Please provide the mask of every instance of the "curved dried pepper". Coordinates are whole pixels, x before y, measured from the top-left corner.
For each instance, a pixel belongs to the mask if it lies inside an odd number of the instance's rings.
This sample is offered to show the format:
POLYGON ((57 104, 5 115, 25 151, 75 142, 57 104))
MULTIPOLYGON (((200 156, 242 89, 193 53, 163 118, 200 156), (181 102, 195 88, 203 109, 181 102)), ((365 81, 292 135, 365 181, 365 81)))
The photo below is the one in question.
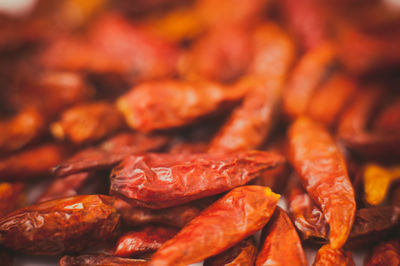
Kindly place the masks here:
POLYGON ((19 180, 32 178, 40 175, 45 174, 55 165, 59 163, 64 159, 65 153, 65 149, 59 145, 48 143, 11 155, 11 156, 0 159, 0 180, 19 180))
POLYGON ((129 226, 137 226, 145 224, 154 223, 159 223, 178 227, 182 227, 198 215, 203 209, 203 204, 195 204, 198 202, 194 202, 169 208, 166 208, 157 210, 139 207, 130 204, 118 198, 115 202, 114 206, 120 214, 122 221, 129 226))
POLYGON ((162 244, 173 237, 179 230, 173 227, 157 226, 151 225, 145 227, 140 230, 125 233, 124 235, 120 237, 116 245, 116 248, 114 254, 116 256, 127 257, 131 257, 138 254, 154 251, 161 247, 162 244))
POLYGON ((308 194, 299 186, 295 185, 290 189, 287 197, 288 203, 289 214, 291 215, 294 224, 301 234, 302 239, 313 239, 322 240, 327 238, 329 230, 328 224, 323 213, 316 205, 308 194))
POLYGON ((255 265, 259 266, 264 265, 307 265, 307 261, 302 247, 301 242, 296 230, 286 212, 277 207, 274 214, 267 225, 263 230, 263 237, 264 235, 263 245, 258 255, 257 260, 255 265))
POLYGON ((315 202, 320 206, 330 226, 330 242, 333 249, 341 248, 346 241, 351 229, 353 223, 356 207, 353 188, 348 176, 345 160, 336 145, 329 133, 321 126, 309 119, 304 117, 296 120, 290 127, 289 132, 290 159, 296 171, 300 177, 307 191, 315 202))
POLYGON ((324 245, 319 249, 317 253, 314 261, 313 266, 337 265, 344 266, 354 266, 355 264, 352 257, 352 254, 341 249, 334 249, 329 245, 324 245))
POLYGON ((393 240, 379 244, 375 247, 373 249, 371 253, 366 259, 365 264, 367 266, 393 265, 399 265, 400 263, 400 245, 399 240, 393 240))
POLYGON ((121 258, 108 255, 97 254, 95 255, 91 255, 69 256, 64 256, 60 259, 59 264, 61 266, 88 266, 97 265, 118 266, 145 266, 149 264, 146 260, 138 259, 121 258))
POLYGON ((138 133, 120 133, 103 142, 99 147, 85 149, 79 152, 67 160, 53 168, 54 173, 59 176, 64 176, 83 171, 107 169, 118 163, 127 156, 131 154, 139 154, 144 152, 157 150, 166 144, 169 138, 161 135, 149 135, 138 133))
POLYGON ((311 118, 328 126, 332 126, 336 121, 339 117, 339 115, 354 94, 356 90, 356 86, 354 81, 342 74, 334 74, 330 79, 325 82, 315 93, 310 100, 307 111, 307 115, 311 117, 311 118))
POLYGON ((44 115, 35 108, 28 108, 23 110, 14 117, 7 121, 0 121, 0 153, 4 153, 8 152, 15 151, 25 146, 30 143, 36 139, 44 132, 45 124, 45 119, 44 115))
POLYGON ((256 259, 257 253, 257 248, 254 240, 251 236, 250 238, 243 240, 236 245, 229 249, 215 256, 209 258, 204 261, 204 266, 240 266, 253 265, 256 259))
POLYGON ((127 124, 134 129, 146 132, 159 129, 166 129, 183 126, 187 124, 192 123, 197 119, 213 112, 227 105, 235 102, 242 98, 247 91, 242 87, 224 87, 219 84, 207 82, 193 82, 173 80, 165 80, 163 81, 153 81, 140 84, 118 99, 117 104, 120 111, 124 114, 127 124))
POLYGON ((0 217, 2 217, 18 208, 23 206, 24 205, 26 200, 24 190, 24 185, 21 183, 9 183, 4 182, 0 183, 0 217))
POLYGON ((243 185, 258 176, 264 171, 276 167, 284 162, 284 158, 276 153, 263 152, 259 151, 250 151, 241 153, 227 154, 184 154, 180 155, 166 154, 156 154, 150 153, 140 156, 129 156, 112 170, 110 193, 116 195, 120 196, 138 205, 156 209, 173 206, 204 197, 218 194, 224 192, 237 186, 243 185))
POLYGON ((367 164, 364 170, 363 178, 365 197, 365 201, 369 204, 374 205, 378 205, 382 203, 388 193, 391 183, 395 180, 400 178, 400 166, 396 166, 388 168, 384 168, 378 165, 372 164, 367 164))
POLYGON ((60 254, 64 252, 75 252, 80 251, 99 243, 99 240, 108 239, 113 236, 119 221, 119 216, 116 211, 112 206, 114 200, 110 197, 101 195, 86 195, 65 198, 41 203, 17 210, 0 219, 0 243, 6 247, 15 250, 28 254, 43 255, 51 255, 60 254))
POLYGON ((37 201, 38 202, 42 202, 59 198, 74 196, 78 194, 77 190, 82 187, 84 183, 88 181, 93 175, 92 173, 84 172, 83 173, 73 174, 69 176, 63 178, 59 178, 53 181, 45 190, 37 201))
POLYGON ((202 38, 195 42, 191 48, 182 59, 180 65, 181 71, 184 76, 191 78, 203 78, 226 82, 233 80, 245 72, 252 58, 252 51, 250 35, 247 30, 240 27, 233 26, 219 27, 218 26, 213 28, 202 38))
POLYGON ((93 103, 78 105, 64 111, 61 115, 61 120, 52 124, 51 126, 51 130, 54 136, 59 139, 67 139, 76 144, 88 143, 97 141, 112 133, 122 127, 123 123, 123 119, 122 116, 114 105, 104 102, 95 102, 93 103))
POLYGON ((234 189, 228 193, 205 210, 182 229, 175 237, 163 244, 161 248, 154 254, 149 265, 185 265, 200 261, 206 258, 217 254, 231 247, 247 237, 251 235, 264 226, 272 215, 279 198, 279 194, 274 194, 269 188, 258 186, 242 186, 234 189))
POLYGON ((396 156, 400 154, 399 150, 400 144, 400 135, 389 131, 387 132, 368 132, 366 129, 368 125, 370 117, 379 103, 379 100, 382 99, 382 91, 378 88, 374 89, 370 88, 359 93, 356 98, 344 112, 339 122, 338 133, 339 136, 344 145, 350 149, 365 157, 383 158, 396 156))
POLYGON ((376 207, 365 208, 357 210, 353 226, 351 231, 349 235, 349 239, 345 245, 346 248, 363 248, 368 246, 388 237, 393 233, 395 233, 398 228, 400 220, 400 208, 393 206, 380 206, 376 207))
POLYGON ((330 43, 324 43, 307 52, 296 65, 285 89, 283 97, 283 107, 286 113, 293 118, 297 117, 306 113, 308 107, 313 94, 325 77, 334 63, 336 58, 336 52, 334 46, 330 43))

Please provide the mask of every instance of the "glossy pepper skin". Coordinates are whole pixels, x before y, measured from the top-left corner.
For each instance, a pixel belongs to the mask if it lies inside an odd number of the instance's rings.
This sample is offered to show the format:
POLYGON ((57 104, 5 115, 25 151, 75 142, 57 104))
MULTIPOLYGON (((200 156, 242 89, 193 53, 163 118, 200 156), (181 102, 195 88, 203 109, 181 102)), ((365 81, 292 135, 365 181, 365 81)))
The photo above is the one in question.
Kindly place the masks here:
POLYGON ((104 102, 95 102, 91 103, 88 103, 76 106, 66 110, 61 115, 61 119, 51 125, 51 130, 54 136, 59 139, 66 139, 75 144, 91 143, 99 140, 114 132, 123 126, 123 120, 122 116, 114 105, 104 102))
POLYGON ((372 251, 366 259, 365 264, 367 266, 390 265, 399 265, 400 263, 400 243, 398 239, 397 240, 393 240, 379 244, 375 247, 374 247, 372 251))
POLYGON ((306 266, 307 262, 306 257, 301 244, 301 241, 289 217, 283 209, 277 207, 274 214, 267 225, 263 230, 263 234, 264 238, 262 247, 257 257, 256 266, 267 265, 301 265, 306 266))
POLYGON ((241 266, 254 265, 255 260, 257 255, 257 248, 254 240, 251 236, 250 238, 243 240, 236 245, 229 249, 215 256, 209 258, 204 261, 204 266, 241 266))
POLYGON ((39 255, 52 255, 61 254, 65 252, 76 252, 81 251, 96 244, 101 240, 108 239, 113 236, 119 221, 119 215, 112 206, 113 202, 113 198, 101 195, 86 195, 65 198, 49 201, 23 208, 17 210, 0 219, 0 240, 1 244, 8 248, 28 254, 39 255))
POLYGON ((218 194, 231 189, 237 186, 243 185, 258 176, 264 171, 276 167, 284 162, 284 158, 276 153, 256 151, 248 151, 239 153, 227 154, 194 154, 190 155, 184 154, 180 155, 148 153, 140 156, 129 156, 117 166, 113 170, 111 176, 111 186, 110 190, 111 194, 118 195, 140 206, 158 209, 177 205, 204 197, 218 194))
POLYGON ((46 143, 11 155, 0 159, 0 180, 25 180, 34 178, 48 173, 53 166, 58 164, 65 158, 66 150, 62 146, 52 143, 46 143))
POLYGON ((182 229, 175 237, 163 244, 161 248, 154 254, 150 262, 151 266, 174 265, 185 265, 200 261, 206 258, 217 254, 233 246, 242 240, 251 235, 264 226, 272 215, 280 195, 273 193, 268 187, 254 186, 242 186, 234 189, 228 193, 205 210, 182 229))
POLYGON ((59 264, 61 266, 87 266, 98 265, 119 266, 145 266, 149 264, 146 260, 138 259, 133 259, 116 257, 108 255, 96 254, 94 255, 64 256, 60 259, 59 264))
POLYGON ((346 241, 351 229, 354 219, 356 206, 353 188, 348 176, 346 164, 343 156, 337 147, 333 139, 327 131, 320 125, 305 117, 301 117, 294 122, 290 127, 288 135, 289 139, 290 160, 296 171, 300 177, 304 186, 311 197, 321 208, 330 226, 330 233, 329 237, 332 248, 337 249, 343 246, 346 241))
POLYGON ((182 227, 198 215, 204 208, 201 204, 195 204, 198 202, 192 202, 185 204, 173 207, 156 210, 147 208, 139 207, 132 205, 125 201, 117 198, 114 204, 114 206, 121 215, 121 219, 126 225, 131 226, 138 226, 151 223, 157 223, 169 225, 177 227, 182 227))
POLYGON ((300 185, 295 184, 289 191, 287 197, 289 214, 291 215, 294 224, 297 229, 300 233, 303 240, 309 239, 318 240, 323 240, 328 238, 329 226, 325 218, 324 214, 318 207, 311 198, 309 194, 302 189, 300 185))
POLYGON ((313 265, 314 266, 338 265, 343 266, 353 266, 355 265, 352 257, 352 254, 341 249, 333 249, 329 244, 322 246, 317 252, 313 265))
POLYGON ((155 251, 160 248, 162 244, 173 237, 178 231, 178 229, 173 227, 159 226, 150 225, 146 226, 140 230, 128 232, 121 237, 118 240, 114 254, 116 256, 127 257, 131 257, 142 253, 155 251))
POLYGON ((114 165, 118 163, 127 156, 131 154, 139 154, 144 152, 157 150, 166 144, 168 140, 168 137, 160 135, 148 135, 140 133, 120 133, 106 140, 96 147, 84 149, 65 161, 53 168, 54 174, 58 176, 65 176, 84 171, 109 169, 114 165))
POLYGON ((118 109, 124 114, 127 124, 132 128, 143 132, 180 127, 192 123, 197 119, 203 117, 237 101, 241 99, 247 91, 241 87, 226 87, 219 84, 203 81, 198 81, 194 82, 174 80, 162 80, 160 81, 154 81, 144 82, 136 86, 118 99, 117 102, 118 109))

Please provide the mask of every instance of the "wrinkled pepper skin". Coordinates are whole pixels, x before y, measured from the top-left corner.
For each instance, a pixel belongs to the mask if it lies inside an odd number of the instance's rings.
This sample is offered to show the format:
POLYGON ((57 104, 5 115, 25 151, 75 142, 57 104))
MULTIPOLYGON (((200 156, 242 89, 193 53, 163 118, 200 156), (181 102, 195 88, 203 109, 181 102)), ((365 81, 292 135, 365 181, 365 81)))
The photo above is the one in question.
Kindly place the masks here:
POLYGON ((370 132, 367 129, 370 119, 382 98, 382 90, 379 88, 369 88, 361 91, 350 105, 344 111, 339 121, 338 130, 338 135, 342 143, 349 149, 355 152, 363 157, 382 160, 395 158, 400 155, 400 136, 397 132, 385 131, 370 132))
POLYGON ((396 180, 400 179, 400 165, 389 167, 383 167, 379 165, 373 164, 367 164, 364 169, 363 178, 364 189, 365 199, 366 203, 370 205, 378 205, 384 202, 385 198, 387 198, 391 184, 396 180))
POLYGON ((139 84, 123 95, 117 101, 118 109, 124 114, 127 124, 132 128, 139 131, 146 132, 156 130, 174 128, 183 126, 192 123, 197 119, 203 117, 237 101, 241 99, 247 91, 241 87, 225 87, 220 84, 202 81, 191 82, 187 81, 169 80, 162 80, 160 81, 150 81, 139 84))
POLYGON ((122 116, 114 105, 104 102, 95 102, 91 103, 88 103, 76 106, 66 110, 61 115, 61 119, 51 125, 51 130, 54 136, 58 139, 66 139, 75 144, 91 143, 99 140, 119 129, 123 126, 123 120, 122 116))
POLYGON ((264 238, 262 247, 257 257, 256 266, 269 265, 299 265, 304 266, 308 265, 304 251, 302 247, 301 241, 289 217, 283 209, 277 207, 274 214, 267 225, 263 230, 263 238, 264 238))
POLYGON ((113 236, 119 221, 119 215, 112 206, 113 202, 113 198, 102 195, 85 195, 65 198, 41 203, 17 210, 0 219, 0 240, 1 244, 8 248, 22 252, 26 254, 39 255, 52 255, 61 254, 65 252, 76 252, 81 251, 113 236))
POLYGON ((94 255, 64 256, 60 259, 59 264, 61 266, 90 266, 97 265, 118 266, 145 266, 149 264, 146 260, 138 259, 133 259, 116 257, 108 255, 96 254, 94 255))
POLYGON ((6 121, 0 121, 0 154, 14 151, 18 150, 23 147, 37 139, 44 132, 45 126, 45 117, 38 109, 34 108, 28 108, 23 110, 10 119, 6 121))
POLYGON ((53 168, 53 173, 58 176, 64 176, 73 174, 79 172, 86 171, 110 169, 114 165, 118 163, 127 156, 131 154, 139 154, 144 152, 157 150, 165 145, 168 141, 168 137, 160 135, 147 135, 139 133, 120 133, 105 141, 97 147, 84 149, 65 161, 53 168))
POLYGON ((329 237, 332 248, 337 249, 343 246, 346 241, 351 229, 354 219, 356 208, 355 198, 353 188, 350 180, 348 176, 345 160, 329 133, 320 125, 305 117, 301 117, 294 122, 290 127, 288 135, 289 139, 290 160, 296 171, 300 177, 304 186, 316 204, 320 206, 330 226, 330 233, 329 237))
POLYGON ((352 254, 341 249, 333 249, 329 244, 323 246, 319 249, 317 253, 314 261, 313 266, 327 266, 331 265, 344 266, 355 266, 355 264, 352 257, 352 254))
POLYGON ((256 243, 252 237, 247 239, 243 240, 236 245, 229 249, 215 256, 209 258, 204 261, 204 266, 245 266, 254 265, 255 260, 257 255, 257 250, 256 243))
POLYGON ((314 240, 322 240, 328 238, 329 226, 322 211, 318 207, 311 198, 299 185, 294 185, 289 191, 287 197, 289 214, 291 215, 294 224, 297 229, 300 233, 303 240, 311 239, 314 240))
POLYGON ((254 186, 242 186, 234 189, 213 204, 187 225, 173 238, 162 245, 160 249, 154 254, 150 262, 152 266, 174 265, 178 266, 198 262, 206 258, 217 254, 233 246, 247 237, 253 234, 264 226, 272 215, 280 195, 273 193, 268 187, 254 186))
POLYGON ((78 190, 94 175, 91 173, 83 172, 81 173, 75 174, 62 178, 58 178, 52 181, 45 190, 37 201, 38 202, 42 202, 59 198, 74 196, 78 195, 78 190))
POLYGON ((376 207, 364 208, 357 210, 355 220, 347 242, 345 245, 346 248, 356 249, 357 248, 364 248, 376 243, 390 236, 398 230, 400 223, 400 208, 395 206, 378 206, 376 207))
POLYGON ((324 43, 307 52, 300 60, 295 67, 289 79, 284 92, 283 99, 283 108, 287 115, 294 118, 305 114, 314 93, 329 71, 335 61, 336 53, 334 46, 330 43, 324 43))
POLYGON ((25 191, 25 187, 23 183, 11 183, 3 182, 1 183, 0 184, 0 217, 2 217, 18 208, 23 206, 26 202, 25 191))
POLYGON ((149 225, 137 231, 127 232, 118 240, 114 254, 115 256, 126 257, 132 257, 138 254, 155 251, 160 248, 162 244, 173 237, 178 232, 178 228, 170 227, 149 225))
POLYGON ((114 204, 114 206, 121 215, 121 219, 126 225, 131 226, 138 226, 151 223, 159 223, 173 226, 178 227, 182 227, 194 218, 203 210, 203 206, 200 204, 194 204, 197 202, 193 202, 173 207, 156 210, 147 208, 138 207, 122 200, 117 198, 114 204))
POLYGON ((400 265, 400 243, 398 239, 397 240, 393 240, 379 244, 375 247, 373 249, 371 253, 366 259, 365 264, 366 266, 370 266, 393 265, 400 265))
POLYGON ((13 181, 18 180, 25 180, 37 177, 38 176, 47 174, 53 166, 58 164, 65 158, 66 152, 62 146, 51 143, 47 143, 27 150, 22 151, 18 153, 0 159, 0 180, 9 180, 13 181))
POLYGON ((285 159, 276 153, 256 151, 249 151, 240 153, 226 154, 204 154, 178 155, 149 153, 141 156, 130 156, 125 159, 117 166, 113 170, 111 174, 111 182, 110 193, 122 197, 127 200, 133 202, 139 206, 157 209, 174 206, 197 199, 221 193, 231 189, 237 186, 243 185, 258 176, 264 171, 275 167, 283 163, 285 159))

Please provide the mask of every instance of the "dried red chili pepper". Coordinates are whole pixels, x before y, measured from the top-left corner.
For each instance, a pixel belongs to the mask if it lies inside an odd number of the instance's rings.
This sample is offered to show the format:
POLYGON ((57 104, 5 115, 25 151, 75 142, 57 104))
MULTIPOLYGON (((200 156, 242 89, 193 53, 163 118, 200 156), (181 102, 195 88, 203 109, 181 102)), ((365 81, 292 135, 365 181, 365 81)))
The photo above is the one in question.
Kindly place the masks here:
POLYGON ((288 215, 281 208, 277 207, 274 214, 268 223, 268 224, 263 230, 263 244, 259 254, 255 265, 259 266, 262 265, 307 265, 307 261, 301 244, 301 241, 288 215))
POLYGON ((353 188, 348 176, 345 160, 336 145, 333 139, 327 131, 320 125, 307 118, 303 117, 296 120, 291 126, 288 133, 289 137, 290 159, 296 171, 300 177, 307 191, 311 197, 321 208, 330 226, 330 233, 329 237, 332 248, 336 249, 342 247, 346 241, 351 229, 354 219, 356 206, 353 188))
POLYGON ((17 115, 10 119, 6 121, 0 121, 0 153, 5 153, 14 151, 18 150, 23 147, 30 143, 36 139, 44 132, 45 124, 45 119, 44 115, 35 108, 27 108, 18 113, 17 115))
POLYGON ((372 114, 382 98, 382 91, 377 88, 376 89, 370 88, 364 90, 358 94, 355 100, 344 112, 339 122, 338 133, 339 137, 346 147, 356 152, 364 157, 376 158, 380 159, 399 155, 400 139, 399 134, 391 132, 368 132, 367 127, 372 114))
POLYGON ((330 43, 324 43, 307 52, 300 60, 295 67, 284 92, 283 99, 283 107, 286 113, 293 118, 300 116, 305 114, 312 98, 312 96, 335 62, 336 56, 335 47, 330 43))
POLYGON ((129 156, 113 169, 111 176, 111 182, 110 193, 116 195, 120 196, 140 206, 157 209, 177 205, 204 197, 218 194, 224 192, 237 186, 243 185, 258 176, 264 171, 276 167, 284 162, 284 158, 276 153, 263 152, 259 151, 250 151, 232 154, 184 154, 180 155, 166 154, 158 154, 150 153, 140 156, 129 156))
POLYGON ((117 104, 120 111, 124 114, 127 124, 134 129, 141 131, 147 132, 159 129, 166 129, 183 126, 187 124, 192 123, 197 119, 205 116, 237 101, 245 95, 247 88, 239 87, 225 87, 219 84, 202 81, 193 82, 173 80, 166 80, 162 81, 149 81, 136 86, 130 91, 118 99, 117 104))
POLYGON ((236 245, 229 249, 215 256, 209 258, 204 261, 204 266, 233 266, 237 265, 238 266, 253 265, 256 259, 257 253, 257 248, 254 240, 251 236, 250 238, 243 240, 236 245))
POLYGON ((80 251, 97 244, 102 240, 108 239, 113 236, 119 221, 119 215, 112 206, 113 202, 113 198, 102 195, 85 195, 65 198, 41 203, 17 210, 0 219, 0 241, 3 246, 15 250, 28 254, 43 255, 51 255, 60 254, 64 252, 75 252, 80 251))
POLYGON ((121 128, 123 124, 123 118, 114 105, 104 102, 95 102, 93 103, 79 105, 66 110, 61 115, 61 120, 52 124, 51 126, 51 130, 54 136, 59 139, 67 139, 76 144, 89 143, 99 140, 121 128))
POLYGON ((32 178, 40 175, 45 174, 55 165, 59 163, 64 159, 65 155, 65 149, 59 145, 48 143, 11 155, 11 156, 0 159, 0 180, 19 180, 32 178))
POLYGON ((269 188, 258 186, 242 186, 234 189, 213 204, 187 225, 174 237, 162 245, 160 249, 154 254, 149 265, 185 265, 200 261, 206 258, 217 254, 236 244, 245 238, 251 235, 264 226, 272 215, 279 198, 279 194, 274 194, 269 188))
POLYGON ((172 154, 188 154, 199 153, 203 153, 207 152, 208 144, 208 143, 197 141, 199 142, 189 141, 181 141, 179 142, 173 143, 171 147, 169 147, 168 152, 172 154))
POLYGON ((196 42, 182 59, 180 66, 182 74, 187 77, 192 78, 203 78, 225 82, 233 80, 245 72, 252 58, 252 46, 249 32, 241 27, 231 26, 222 27, 214 26, 207 34, 196 42))
POLYGON ((378 244, 366 258, 365 263, 366 266, 370 266, 391 265, 399 265, 400 263, 400 245, 399 240, 392 240, 390 241, 378 244))
POLYGON ((381 240, 386 238, 397 231, 399 225, 400 209, 394 206, 381 206, 377 207, 364 208, 357 210, 353 226, 351 231, 349 235, 349 238, 345 246, 347 248, 364 248, 381 240))
POLYGON ((287 198, 288 202, 289 213, 293 220, 293 222, 297 229, 301 234, 302 239, 322 240, 327 239, 329 230, 329 226, 322 211, 316 205, 308 194, 297 184, 290 188, 287 198))
POLYGON ((204 208, 203 204, 197 202, 193 202, 169 208, 161 209, 157 210, 139 207, 130 204, 118 198, 115 202, 114 206, 120 214, 122 219, 124 223, 130 226, 137 226, 145 224, 154 223, 159 223, 178 227, 182 227, 198 215, 204 208))
POLYGON ((120 237, 116 245, 114 255, 124 257, 131 257, 138 254, 154 251, 161 247, 162 244, 173 237, 179 230, 173 227, 158 226, 150 225, 145 227, 140 230, 125 233, 122 237, 120 237))
POLYGON ((118 163, 127 156, 131 154, 139 154, 144 152, 157 150, 166 144, 169 139, 167 136, 159 135, 146 135, 146 134, 131 132, 133 133, 120 133, 110 138, 97 147, 84 149, 62 163, 53 168, 54 173, 59 176, 64 176, 83 171, 99 170, 112 168, 111 167, 118 163))
POLYGON ((9 183, 4 182, 0 183, 0 217, 2 217, 14 210, 24 205, 26 200, 25 195, 25 189, 24 184, 20 183, 9 183))
POLYGON ((78 194, 77 190, 86 182, 93 176, 93 173, 83 172, 84 173, 73 174, 69 176, 62 178, 55 179, 47 188, 36 202, 42 202, 59 198, 74 196, 78 194))
POLYGON ((310 100, 307 111, 307 113, 311 118, 328 126, 332 126, 336 121, 339 117, 339 115, 343 109, 355 93, 356 89, 356 85, 354 81, 342 74, 333 74, 322 86, 322 87, 317 90, 310 100))
POLYGON ((322 246, 317 252, 313 265, 314 266, 336 265, 345 266, 353 266, 355 265, 352 257, 352 254, 341 249, 333 249, 329 244, 322 246))
POLYGON ((119 266, 145 266, 149 264, 146 260, 138 259, 121 258, 108 255, 97 254, 95 255, 90 255, 68 256, 64 256, 60 259, 59 264, 61 266, 87 266, 98 265, 119 266))

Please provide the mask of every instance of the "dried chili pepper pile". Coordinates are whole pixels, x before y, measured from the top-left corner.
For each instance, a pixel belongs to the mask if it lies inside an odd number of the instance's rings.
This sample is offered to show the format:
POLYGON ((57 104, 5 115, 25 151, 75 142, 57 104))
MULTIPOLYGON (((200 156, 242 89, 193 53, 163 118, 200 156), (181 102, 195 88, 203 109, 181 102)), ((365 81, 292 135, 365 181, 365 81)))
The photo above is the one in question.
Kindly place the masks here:
POLYGON ((59 260, 59 265, 147 265, 151 266, 186 265, 203 261, 206 265, 354 265, 353 252, 367 252, 364 265, 400 265, 400 6, 391 6, 390 1, 240 0, 62 1, 40 0, 30 14, 23 17, 0 16, 0 266, 44 256, 59 260), (314 262, 307 260, 305 249, 318 249, 314 262))

